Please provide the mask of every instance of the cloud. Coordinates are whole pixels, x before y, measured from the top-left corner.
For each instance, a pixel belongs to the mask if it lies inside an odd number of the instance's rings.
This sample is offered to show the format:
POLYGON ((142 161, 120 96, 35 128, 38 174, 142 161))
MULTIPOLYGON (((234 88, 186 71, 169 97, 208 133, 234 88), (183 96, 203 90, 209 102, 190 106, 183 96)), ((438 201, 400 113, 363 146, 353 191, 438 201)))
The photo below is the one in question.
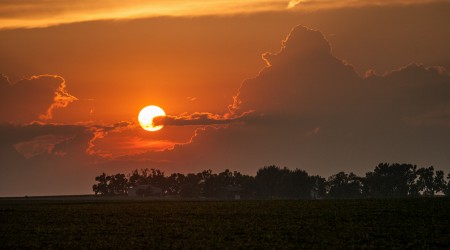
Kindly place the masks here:
POLYGON ((361 101, 361 105, 372 110, 381 116, 396 118, 410 125, 423 126, 427 125, 446 126, 450 125, 450 120, 447 115, 450 111, 450 75, 446 70, 440 67, 426 67, 422 65, 413 63, 397 70, 392 71, 382 75, 371 75, 365 78, 364 82, 367 86, 364 90, 369 100, 361 101))
MULTIPOLYGON (((47 124, 35 122, 30 124, 17 125, 5 123, 0 125, 0 134, 2 138, 1 147, 6 152, 14 152, 14 156, 18 153, 22 156, 26 158, 38 157, 43 155, 66 156, 71 156, 85 158, 89 156, 94 156, 98 159, 103 158, 112 158, 113 156, 106 150, 97 148, 96 141, 105 137, 111 133, 119 133, 125 130, 134 128, 136 126, 129 122, 124 121, 109 125, 87 124, 88 125, 79 124, 75 125, 55 124, 47 124)), ((4 155, 8 159, 8 153, 4 155)))
POLYGON ((55 195, 89 193, 92 182, 92 178, 99 171, 90 163, 99 160, 94 156, 90 156, 86 154, 85 150, 93 135, 88 127, 81 125, 68 125, 33 123, 24 125, 0 124, 0 157, 3 161, 0 165, 0 196, 12 196, 35 195, 51 194, 55 195))
POLYGON ((47 120, 52 119, 54 110, 57 108, 63 108, 78 99, 67 92, 64 78, 56 75, 45 75, 33 76, 27 79, 23 79, 13 84, 9 82, 6 76, 0 75, 0 98, 1 102, 0 113, 0 122, 7 122, 24 123, 38 120, 36 119, 47 120))
POLYGON ((356 7, 371 6, 394 5, 401 5, 422 4, 442 2, 446 2, 442 0, 388 0, 390 1, 382 0, 362 0, 356 1, 358 0, 292 0, 288 2, 287 9, 291 9, 314 10, 340 8, 356 7))
POLYGON ((346 95, 354 91, 360 80, 352 66, 346 64, 332 55, 330 45, 319 31, 309 29, 302 26, 294 28, 283 43, 280 52, 263 54, 263 59, 267 62, 267 67, 263 69, 257 77, 244 81, 237 94, 233 99, 234 101, 230 108, 234 113, 241 113, 251 110, 260 115, 271 116, 298 117, 299 113, 306 116, 313 108, 316 115, 320 108, 324 113, 335 103, 346 102, 346 95), (324 99, 329 105, 323 105, 324 99))
POLYGON ((97 149, 94 142, 99 139, 101 139, 108 135, 109 133, 114 132, 119 132, 119 131, 127 128, 132 126, 133 124, 129 122, 124 121, 122 122, 116 123, 112 125, 107 126, 103 125, 104 126, 96 125, 90 126, 89 129, 92 133, 93 135, 91 139, 89 141, 88 146, 86 149, 86 153, 90 155, 96 155, 105 158, 112 158, 113 156, 112 154, 106 151, 99 149, 97 149))
MULTIPOLYGON (((63 176, 72 175, 72 177, 79 176, 81 172, 88 173, 80 168, 94 160, 93 157, 87 155, 85 151, 89 141, 92 137, 92 133, 86 127, 77 125, 68 125, 46 124, 33 123, 25 125, 0 124, 0 157, 2 161, 0 168, 0 195, 24 194, 20 192, 38 192, 44 190, 49 193, 58 193, 59 187, 62 190, 73 189, 72 187, 56 186, 52 187, 56 190, 51 191, 51 186, 44 188, 48 183, 53 183, 58 182, 63 176), (75 174, 68 168, 78 168, 78 172, 75 174)), ((72 179, 68 179, 67 183, 74 181, 79 177, 72 179)))
POLYGON ((183 114, 176 116, 171 116, 171 115, 155 117, 152 123, 156 126, 160 125, 171 126, 182 126, 195 125, 199 126, 204 125, 215 125, 236 123, 240 122, 244 122, 248 119, 252 112, 251 110, 238 115, 228 114, 222 115, 205 112, 197 112, 190 114, 183 114))
POLYGON ((61 79, 61 83, 57 89, 55 90, 54 95, 53 101, 54 101, 47 110, 45 114, 39 116, 40 119, 47 120, 52 119, 52 114, 54 109, 57 108, 62 108, 66 107, 72 102, 78 99, 67 92, 66 87, 65 80, 61 77, 57 76, 53 76, 61 79))
POLYGON ((0 1, 0 28, 33 27, 42 27, 66 23, 81 22, 85 21, 110 19, 111 20, 133 18, 168 16, 191 16, 214 15, 226 15, 242 13, 253 13, 266 11, 283 10, 286 4, 286 0, 249 0, 245 1, 201 0, 163 0, 149 1, 134 0, 123 2, 119 2, 112 0, 100 1, 74 0, 70 1, 66 0, 60 1, 55 0, 47 1, 34 1, 30 0, 20 1, 8 1, 0 1))
POLYGON ((417 64, 412 64, 382 75, 368 74, 364 77, 359 76, 351 66, 333 55, 329 43, 319 31, 309 29, 302 26, 296 26, 282 43, 282 49, 274 54, 266 52, 263 56, 268 66, 255 78, 244 81, 238 92, 230 109, 237 114, 251 110, 258 114, 268 116, 283 116, 287 118, 309 120, 324 117, 336 119, 349 118, 361 118, 368 119, 376 114, 382 116, 401 119, 406 117, 419 116, 440 110, 444 113, 450 103, 450 82, 448 72, 441 67, 427 67, 417 64))
MULTIPOLYGON (((443 148, 450 148, 449 120, 450 116, 450 75, 445 69, 438 67, 428 67, 414 63, 381 75, 369 73, 364 76, 358 75, 352 66, 334 56, 330 45, 321 32, 297 25, 289 34, 277 53, 266 53, 263 57, 267 64, 257 77, 244 81, 230 106, 230 115, 237 116, 252 111, 251 116, 245 117, 246 122, 230 124, 226 127, 208 127, 198 131, 190 143, 177 145, 173 149, 157 153, 151 152, 134 157, 129 155, 129 160, 134 159, 165 169, 193 169, 198 170, 209 168, 216 170, 231 168, 252 174, 261 166, 273 164, 302 168, 311 173, 327 176, 342 170, 363 174, 379 162, 412 162, 425 165, 432 165, 449 172, 450 158, 443 148)), ((214 123, 222 118, 207 113, 170 121, 176 124, 199 124, 214 123)))
POLYGON ((150 17, 169 16, 194 16, 217 15, 227 15, 251 13, 285 11, 286 9, 303 11, 334 8, 351 7, 409 4, 421 4, 437 2, 445 2, 445 0, 365 0, 361 1, 351 0, 253 0, 240 1, 234 0, 229 1, 217 0, 148 0, 144 1, 140 0, 123 1, 119 2, 112 0, 99 1, 77 0, 70 1, 66 0, 59 1, 57 0, 41 1, 25 0, 21 1, 8 0, 0 2, 0 29, 24 27, 44 27, 61 24, 97 20, 111 20, 150 17))

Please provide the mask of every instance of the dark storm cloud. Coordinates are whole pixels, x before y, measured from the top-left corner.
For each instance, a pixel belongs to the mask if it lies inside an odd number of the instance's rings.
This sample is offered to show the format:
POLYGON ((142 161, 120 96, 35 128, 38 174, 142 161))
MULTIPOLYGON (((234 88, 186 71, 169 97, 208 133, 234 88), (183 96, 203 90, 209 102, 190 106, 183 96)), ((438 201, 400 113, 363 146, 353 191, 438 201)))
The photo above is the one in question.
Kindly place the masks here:
POLYGON ((23 79, 11 85, 6 76, 0 75, 0 122, 5 122, 24 123, 39 120, 48 120, 52 118, 55 109, 65 107, 70 103, 78 99, 77 98, 69 94, 66 89, 65 81, 62 77, 55 75, 44 75, 34 76, 27 79, 23 79))

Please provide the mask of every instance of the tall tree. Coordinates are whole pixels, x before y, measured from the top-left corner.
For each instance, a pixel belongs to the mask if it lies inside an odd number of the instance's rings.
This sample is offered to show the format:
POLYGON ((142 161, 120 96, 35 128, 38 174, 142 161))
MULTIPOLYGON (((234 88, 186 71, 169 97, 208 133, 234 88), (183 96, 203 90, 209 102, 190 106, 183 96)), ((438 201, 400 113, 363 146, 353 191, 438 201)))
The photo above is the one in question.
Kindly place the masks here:
POLYGON ((448 182, 447 183, 446 189, 445 187, 444 192, 446 196, 450 196, 450 173, 448 173, 447 178, 448 182))
POLYGON ((393 164, 381 163, 375 167, 374 171, 366 173, 366 177, 363 182, 363 192, 366 196, 373 197, 405 197, 411 193, 410 184, 414 182, 415 178, 415 169, 416 167, 410 164, 393 164))
POLYGON ((92 187, 95 194, 107 195, 109 194, 108 187, 108 175, 107 177, 105 173, 102 173, 102 174, 96 177, 95 176, 95 181, 99 182, 98 183, 93 185, 93 187, 92 187))
POLYGON ((327 182, 329 191, 328 192, 328 196, 335 198, 357 198, 362 196, 362 189, 363 185, 362 184, 361 177, 356 176, 354 173, 347 174, 344 172, 340 172, 336 174, 331 176, 330 176, 327 182))
POLYGON ((444 174, 442 171, 438 171, 434 172, 434 168, 435 167, 431 166, 427 168, 420 168, 417 172, 419 177, 418 180, 418 184, 420 191, 422 191, 424 195, 429 196, 433 196, 437 192, 444 191, 445 189, 446 184, 444 178, 444 174))

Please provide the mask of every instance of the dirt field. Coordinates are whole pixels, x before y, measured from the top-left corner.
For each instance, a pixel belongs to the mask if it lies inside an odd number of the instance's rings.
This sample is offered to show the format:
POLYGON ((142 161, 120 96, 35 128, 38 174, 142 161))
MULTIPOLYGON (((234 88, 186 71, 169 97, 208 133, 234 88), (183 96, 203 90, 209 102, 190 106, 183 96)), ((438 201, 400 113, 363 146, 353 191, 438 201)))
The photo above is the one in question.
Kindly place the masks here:
POLYGON ((150 249, 183 248, 207 249, 266 248, 282 249, 291 248, 349 248, 353 247, 386 248, 450 248, 450 198, 443 198, 388 200, 340 200, 294 201, 267 200, 261 201, 189 201, 100 198, 91 196, 71 196, 10 199, 0 199, 0 249, 47 248, 146 248, 150 249))

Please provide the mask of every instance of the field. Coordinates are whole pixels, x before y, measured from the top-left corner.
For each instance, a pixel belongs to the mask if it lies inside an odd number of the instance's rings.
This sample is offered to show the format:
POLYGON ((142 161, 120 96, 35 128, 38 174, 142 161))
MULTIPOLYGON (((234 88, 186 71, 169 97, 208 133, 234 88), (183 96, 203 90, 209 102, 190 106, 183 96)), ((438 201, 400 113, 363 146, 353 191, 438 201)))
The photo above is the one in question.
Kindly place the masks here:
POLYGON ((450 198, 432 198, 393 200, 339 200, 293 201, 272 200, 260 201, 178 201, 111 199, 70 199, 23 199, 0 199, 0 248, 28 249, 33 248, 51 248, 55 249, 76 248, 146 248, 151 249, 182 248, 219 249, 266 248, 278 249, 291 248, 426 248, 450 248, 450 198))

